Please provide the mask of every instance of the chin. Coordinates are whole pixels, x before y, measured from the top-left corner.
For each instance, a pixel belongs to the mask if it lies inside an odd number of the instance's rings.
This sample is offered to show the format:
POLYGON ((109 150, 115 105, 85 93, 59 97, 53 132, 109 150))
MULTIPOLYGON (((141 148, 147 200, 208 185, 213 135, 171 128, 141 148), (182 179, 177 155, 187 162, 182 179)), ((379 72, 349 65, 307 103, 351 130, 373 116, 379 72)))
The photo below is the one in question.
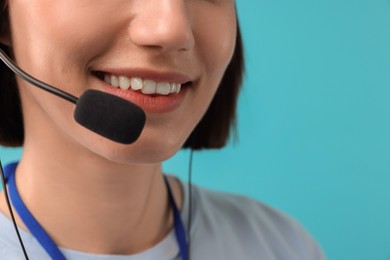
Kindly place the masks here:
POLYGON ((183 143, 179 142, 175 143, 165 142, 161 142, 163 143, 157 143, 142 145, 142 147, 138 150, 137 155, 129 159, 131 160, 135 158, 136 158, 137 162, 144 163, 160 163, 165 161, 169 159, 175 155, 180 149, 182 147, 183 143))
POLYGON ((108 140, 103 142, 95 142, 91 145, 85 144, 84 146, 93 154, 97 155, 102 158, 104 158, 112 162, 122 164, 151 164, 160 163, 167 160, 173 156, 179 151, 183 144, 180 142, 175 143, 175 144, 167 142, 158 142, 150 140, 143 140, 141 139, 132 144, 128 145, 121 145, 108 140), (97 147, 96 144, 100 144, 97 147))
POLYGON ((131 144, 126 145, 117 143, 98 135, 92 134, 87 130, 79 128, 81 131, 75 133, 71 137, 78 145, 81 149, 81 153, 91 158, 95 157, 97 164, 100 160, 105 159, 113 163, 124 164, 151 164, 160 163, 174 156, 182 147, 187 138, 190 133, 188 129, 182 128, 182 131, 173 131, 172 129, 162 128, 148 128, 146 126, 138 140, 131 144))

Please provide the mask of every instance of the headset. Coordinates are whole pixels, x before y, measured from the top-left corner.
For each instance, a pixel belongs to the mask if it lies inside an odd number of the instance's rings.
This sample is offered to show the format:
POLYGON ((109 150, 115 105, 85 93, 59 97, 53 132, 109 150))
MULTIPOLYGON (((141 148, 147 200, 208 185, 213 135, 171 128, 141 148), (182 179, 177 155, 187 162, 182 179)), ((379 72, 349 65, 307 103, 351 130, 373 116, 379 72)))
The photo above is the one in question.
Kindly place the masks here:
MULTIPOLYGON (((6 66, 18 76, 35 86, 41 89, 65 100, 75 105, 74 119, 81 125, 93 132, 113 141, 123 144, 131 144, 137 140, 145 126, 146 118, 145 112, 138 106, 128 101, 113 95, 97 90, 87 90, 78 98, 62 90, 38 80, 21 69, 10 59, 4 51, 0 47, 0 58, 6 66), (122 115, 119 117, 112 117, 112 114, 122 115), (94 113, 91 113, 92 106, 94 113)), ((193 148, 190 149, 188 172, 189 208, 187 243, 187 257, 190 258, 190 237, 192 209, 192 182, 193 148)), ((2 165, 0 160, 0 169, 3 189, 7 204, 15 230, 26 260, 30 259, 29 258, 18 229, 10 202, 3 170, 2 165)), ((192 136, 192 142, 195 142, 195 136, 192 136)))

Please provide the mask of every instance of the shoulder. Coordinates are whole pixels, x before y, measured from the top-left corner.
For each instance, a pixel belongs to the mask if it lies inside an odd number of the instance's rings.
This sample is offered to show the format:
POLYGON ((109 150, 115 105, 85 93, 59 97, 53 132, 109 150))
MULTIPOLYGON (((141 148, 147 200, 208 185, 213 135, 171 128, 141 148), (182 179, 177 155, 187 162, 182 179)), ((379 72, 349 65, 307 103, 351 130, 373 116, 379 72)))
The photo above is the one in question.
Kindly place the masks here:
MULTIPOLYGON (((0 259, 25 259, 23 252, 12 223, 4 214, 4 213, 0 211, 0 259)), ((49 258, 31 234, 20 228, 19 227, 19 231, 22 238, 24 244, 29 255, 37 258, 34 259, 40 259, 44 260, 49 258)))
POLYGON ((223 243, 222 247, 230 245, 234 245, 235 250, 240 249, 250 256, 257 257, 261 256, 266 259, 324 259, 321 249, 305 229, 295 220, 284 213, 258 201, 242 196, 220 192, 212 191, 193 186, 193 194, 194 212, 195 217, 194 221, 195 229, 200 232, 205 232, 216 240, 221 239, 228 243, 223 243))
POLYGON ((19 248, 9 242, 6 237, 8 236, 3 234, 0 237, 0 254, 2 259, 22 259, 23 255, 21 254, 22 252, 22 250, 19 246, 19 248))

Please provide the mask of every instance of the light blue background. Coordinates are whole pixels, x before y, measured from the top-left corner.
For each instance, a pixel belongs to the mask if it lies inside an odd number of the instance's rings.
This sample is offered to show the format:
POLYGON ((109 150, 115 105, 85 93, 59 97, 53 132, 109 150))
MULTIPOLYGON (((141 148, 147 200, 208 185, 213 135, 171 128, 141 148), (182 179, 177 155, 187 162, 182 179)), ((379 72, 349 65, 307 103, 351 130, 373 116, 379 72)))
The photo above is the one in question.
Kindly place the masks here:
MULTIPOLYGON (((330 259, 342 260, 351 259, 355 260, 390 259, 390 34, 390 0, 239 0, 237 4, 246 48, 247 68, 244 89, 240 98, 239 113, 239 134, 237 142, 220 151, 199 152, 194 155, 194 182, 209 188, 243 194, 266 202, 294 216, 316 237, 330 259)), ((187 179, 188 151, 182 151, 164 165, 166 170, 187 179)), ((18 158, 20 150, 0 149, 3 163, 18 158)))

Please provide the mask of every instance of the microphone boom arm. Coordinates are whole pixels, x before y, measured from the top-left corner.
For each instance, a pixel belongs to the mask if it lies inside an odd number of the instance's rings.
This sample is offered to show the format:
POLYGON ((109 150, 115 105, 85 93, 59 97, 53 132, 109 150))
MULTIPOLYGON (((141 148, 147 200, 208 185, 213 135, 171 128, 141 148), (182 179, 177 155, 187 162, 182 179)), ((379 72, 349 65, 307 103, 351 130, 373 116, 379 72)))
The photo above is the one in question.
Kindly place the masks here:
POLYGON ((15 63, 10 59, 4 51, 0 48, 0 58, 6 65, 8 67, 16 74, 27 81, 35 86, 40 88, 57 96, 66 100, 67 100, 72 103, 77 104, 78 98, 57 88, 47 84, 37 79, 25 72, 21 69, 17 67, 15 63))

